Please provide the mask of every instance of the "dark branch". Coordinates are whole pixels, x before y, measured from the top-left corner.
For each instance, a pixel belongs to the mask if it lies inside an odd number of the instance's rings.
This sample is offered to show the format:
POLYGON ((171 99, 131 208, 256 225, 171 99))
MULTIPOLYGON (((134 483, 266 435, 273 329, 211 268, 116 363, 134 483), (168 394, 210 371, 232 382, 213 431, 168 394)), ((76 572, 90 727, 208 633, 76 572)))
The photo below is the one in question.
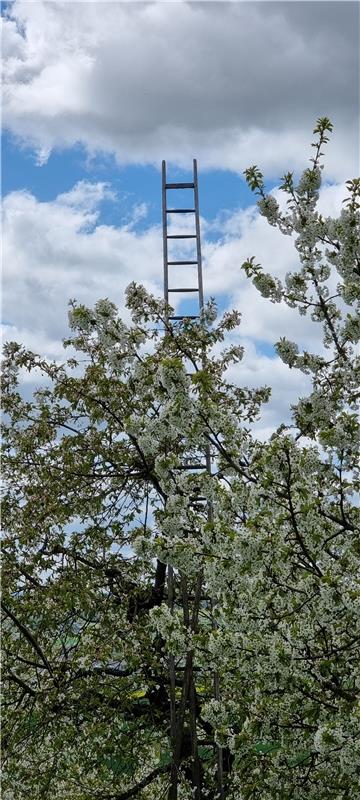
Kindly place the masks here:
POLYGON ((118 794, 112 794, 102 795, 98 796, 99 800, 130 800, 130 798, 136 797, 140 791, 148 786, 152 782, 160 775, 170 771, 170 765, 166 765, 159 767, 154 770, 146 776, 137 784, 132 788, 118 794))
POLYGON ((1 605, 5 613, 14 623, 18 629, 33 648, 37 652, 47 669, 52 675, 52 669, 50 664, 48 660, 42 650, 40 646, 33 635, 29 630, 1 600, 1 605))

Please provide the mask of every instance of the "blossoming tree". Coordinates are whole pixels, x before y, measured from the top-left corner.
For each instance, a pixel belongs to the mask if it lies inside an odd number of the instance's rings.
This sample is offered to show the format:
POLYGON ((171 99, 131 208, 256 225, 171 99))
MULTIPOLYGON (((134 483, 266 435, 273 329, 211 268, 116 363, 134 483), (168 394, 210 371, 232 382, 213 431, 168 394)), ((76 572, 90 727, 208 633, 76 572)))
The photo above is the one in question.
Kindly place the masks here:
POLYGON ((314 160, 297 185, 288 172, 281 187, 288 197, 288 211, 281 212, 274 196, 265 194, 263 178, 257 166, 246 171, 247 182, 259 196, 259 210, 282 234, 293 236, 300 270, 287 276, 284 285, 249 258, 243 268, 264 296, 310 315, 324 329, 323 353, 300 352, 296 344, 281 338, 277 351, 288 366, 311 376, 312 392, 294 406, 292 426, 283 425, 263 444, 248 432, 270 394, 266 387, 252 390, 228 382, 227 368, 242 359, 242 349, 225 345, 228 332, 239 326, 239 314, 227 313, 217 322, 213 303, 209 303, 200 321, 169 325, 165 306, 134 283, 126 291, 133 324, 126 326, 109 300, 99 301, 92 310, 72 302, 69 316, 71 355, 62 365, 48 362, 14 343, 6 344, 3 382, 4 424, 3 466, 5 477, 3 564, 3 643, 8 690, 4 699, 4 800, 91 800, 223 798, 230 800, 342 800, 359 797, 360 770, 359 655, 360 547, 356 532, 359 428, 356 412, 359 378, 356 350, 360 326, 354 308, 359 296, 359 180, 348 181, 348 196, 338 219, 324 219, 317 211, 321 174, 321 149, 332 126, 326 118, 317 122, 314 160), (29 402, 21 395, 22 370, 47 378, 29 402), (200 467, 207 451, 212 455, 212 473, 200 467))

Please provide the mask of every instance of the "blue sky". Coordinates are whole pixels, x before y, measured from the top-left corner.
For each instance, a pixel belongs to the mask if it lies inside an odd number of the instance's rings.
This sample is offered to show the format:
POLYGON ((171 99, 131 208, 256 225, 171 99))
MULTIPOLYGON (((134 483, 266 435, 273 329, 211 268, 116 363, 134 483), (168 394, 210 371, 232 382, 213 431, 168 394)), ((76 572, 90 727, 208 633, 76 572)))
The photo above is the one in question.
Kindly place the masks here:
MULTIPOLYGON (((146 220, 139 220, 139 227, 158 223, 161 219, 161 165, 119 165, 113 155, 103 153, 91 159, 82 145, 75 145, 69 149, 53 151, 45 164, 39 166, 32 148, 19 145, 10 132, 5 131, 2 142, 3 172, 2 186, 4 196, 10 192, 25 190, 31 192, 41 201, 54 200, 58 194, 69 191, 77 181, 108 181, 118 195, 115 200, 104 201, 101 206, 99 224, 117 225, 127 218, 128 206, 145 202, 148 208, 146 220)), ((229 213, 236 208, 244 208, 253 202, 254 198, 242 176, 228 170, 213 169, 202 172, 200 178, 201 202, 201 212, 207 219, 213 219, 222 212, 229 213)), ((180 168, 175 164, 170 164, 167 171, 176 180, 191 180, 192 172, 180 168)), ((267 185, 270 189, 275 183, 270 180, 267 185)))
POLYGON ((279 336, 289 332, 305 346, 320 342, 317 327, 260 298, 241 272, 241 263, 251 254, 279 278, 297 265, 293 247, 260 217, 243 179, 243 169, 256 162, 266 175, 268 191, 275 189, 280 176, 290 168, 298 175, 311 157, 312 128, 317 117, 325 114, 333 120, 336 131, 327 149, 325 183, 321 200, 325 213, 337 213, 342 203, 345 180, 358 172, 359 4, 349 2, 185 2, 125 3, 16 0, 2 4, 4 77, 2 158, 3 162, 4 251, 3 308, 6 338, 16 338, 51 357, 61 358, 61 340, 66 332, 66 309, 69 296, 90 304, 103 295, 112 298, 126 318, 123 290, 133 278, 158 295, 162 290, 161 201, 161 160, 165 157, 172 180, 189 180, 193 156, 198 158, 205 293, 216 297, 220 308, 237 307, 244 315, 237 337, 247 348, 240 380, 252 385, 273 384, 274 398, 263 427, 267 432, 305 386, 302 377, 295 376, 274 355, 273 345, 279 336))

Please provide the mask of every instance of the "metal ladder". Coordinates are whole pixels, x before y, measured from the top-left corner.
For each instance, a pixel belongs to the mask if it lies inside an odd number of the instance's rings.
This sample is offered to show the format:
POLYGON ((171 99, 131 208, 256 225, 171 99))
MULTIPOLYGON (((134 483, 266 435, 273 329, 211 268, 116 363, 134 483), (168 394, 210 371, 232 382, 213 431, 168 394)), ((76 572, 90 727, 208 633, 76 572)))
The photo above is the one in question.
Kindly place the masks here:
POLYGON ((193 163, 193 182, 186 182, 168 183, 166 175, 166 162, 162 161, 162 209, 163 231, 163 254, 164 276, 164 299, 169 305, 169 293, 190 293, 198 295, 199 314, 183 314, 168 317, 172 321, 181 321, 185 319, 198 319, 204 306, 200 231, 197 162, 194 158, 193 163), (168 260, 168 240, 188 240, 190 239, 196 240, 196 260, 168 260), (176 266, 186 266, 188 265, 197 265, 197 278, 192 282, 197 284, 190 287, 185 286, 177 287, 169 286, 169 267, 176 266), (169 214, 179 214, 194 215, 195 228, 193 233, 186 233, 168 234, 168 218, 169 214), (193 202, 190 207, 182 208, 167 207, 168 191, 181 189, 193 190, 193 202))
MULTIPOLYGON (((200 228, 197 160, 193 158, 193 182, 167 183, 166 162, 162 160, 162 205, 163 239, 164 298, 169 306, 169 294, 184 293, 197 294, 198 302, 198 314, 188 314, 168 315, 166 319, 170 322, 174 321, 179 323, 189 319, 199 319, 204 306, 204 301, 200 228), (191 239, 196 240, 196 260, 168 260, 168 240, 186 240, 191 239), (192 286, 169 286, 169 267, 176 266, 192 266, 197 266, 196 275, 197 277, 192 286), (194 214, 195 229, 193 233, 168 233, 168 218, 169 214, 194 214), (180 189, 193 190, 193 203, 190 207, 180 208, 168 207, 167 198, 167 192, 180 189)), ((186 456, 183 464, 179 465, 178 469, 193 472, 197 470, 205 471, 211 475, 212 471, 211 447, 207 445, 200 463, 189 462, 186 456)), ((208 521, 213 521, 213 510, 212 505, 204 496, 196 495, 190 498, 190 505, 206 514, 208 521)), ((221 747, 216 746, 217 756, 217 772, 218 794, 219 800, 224 800, 223 756, 221 747)), ((174 605, 174 571, 169 563, 168 568, 168 587, 170 607, 174 605)), ((218 700, 220 696, 218 673, 214 673, 214 697, 218 700)))
MULTIPOLYGON (((167 183, 166 162, 162 160, 162 209, 163 231, 163 256, 164 278, 164 300, 169 304, 169 293, 180 294, 185 293, 198 294, 198 314, 184 314, 168 316, 166 320, 181 322, 185 319, 199 319, 200 314, 204 307, 204 300, 201 245, 197 164, 197 160, 193 158, 193 182, 167 183), (188 240, 191 239, 196 240, 196 260, 168 260, 168 240, 188 240), (196 278, 192 287, 183 286, 175 288, 169 285, 169 267, 176 266, 191 266, 197 266, 196 278), (194 216, 194 233, 168 233, 168 214, 190 214, 194 216), (168 191, 179 190, 193 190, 193 200, 192 207, 181 208, 167 207, 168 191)), ((205 463, 186 463, 177 468, 183 470, 206 470, 211 474, 211 460, 209 447, 205 453, 205 463)), ((194 498, 194 503, 202 502, 205 498, 194 498)))

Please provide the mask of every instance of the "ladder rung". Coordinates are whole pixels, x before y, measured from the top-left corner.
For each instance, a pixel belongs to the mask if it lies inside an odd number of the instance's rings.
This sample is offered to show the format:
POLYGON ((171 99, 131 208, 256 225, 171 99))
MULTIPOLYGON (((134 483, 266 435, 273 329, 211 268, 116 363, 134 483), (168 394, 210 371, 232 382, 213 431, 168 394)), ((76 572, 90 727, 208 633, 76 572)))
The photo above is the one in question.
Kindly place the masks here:
POLYGON ((191 208, 189 209, 166 209, 166 213, 195 213, 195 208, 191 208))
POLYGON ((165 188, 168 189, 181 189, 194 188, 194 183, 189 182, 191 183, 169 183, 165 184, 165 188))
POLYGON ((167 292, 197 292, 200 290, 197 288, 172 288, 167 290, 169 291, 167 292))
POLYGON ((206 465, 196 463, 194 464, 178 465, 175 469, 182 470, 206 470, 206 465))
POLYGON ((194 319, 199 319, 199 316, 197 315, 178 315, 176 316, 171 316, 167 319, 171 320, 175 320, 194 319))
POLYGON ((167 262, 168 266, 171 265, 195 265, 198 263, 197 260, 181 260, 177 261, 169 261, 167 262))
POLYGON ((167 238, 170 239, 178 239, 197 238, 196 235, 197 234, 180 234, 172 235, 174 234, 170 235, 167 235, 167 238))

